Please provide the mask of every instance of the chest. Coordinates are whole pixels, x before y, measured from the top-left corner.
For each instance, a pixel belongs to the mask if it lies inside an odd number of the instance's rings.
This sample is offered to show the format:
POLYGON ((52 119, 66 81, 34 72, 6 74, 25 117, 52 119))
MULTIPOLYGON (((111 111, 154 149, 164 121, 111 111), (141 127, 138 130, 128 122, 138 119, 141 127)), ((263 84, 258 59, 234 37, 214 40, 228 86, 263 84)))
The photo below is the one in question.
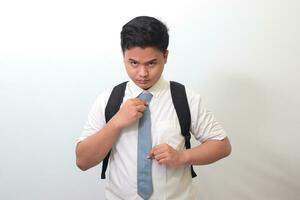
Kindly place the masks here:
MULTIPOLYGON (((153 97, 149 105, 151 118, 151 128, 152 142, 152 146, 165 143, 171 146, 176 149, 180 149, 184 148, 184 137, 182 136, 178 118, 172 101, 171 94, 168 90, 167 92, 157 97, 153 97)), ((133 144, 135 147, 137 142, 138 126, 138 121, 133 124, 127 128, 123 130, 118 142, 118 143, 133 144)), ((123 102, 132 97, 128 96, 124 96, 123 102)))

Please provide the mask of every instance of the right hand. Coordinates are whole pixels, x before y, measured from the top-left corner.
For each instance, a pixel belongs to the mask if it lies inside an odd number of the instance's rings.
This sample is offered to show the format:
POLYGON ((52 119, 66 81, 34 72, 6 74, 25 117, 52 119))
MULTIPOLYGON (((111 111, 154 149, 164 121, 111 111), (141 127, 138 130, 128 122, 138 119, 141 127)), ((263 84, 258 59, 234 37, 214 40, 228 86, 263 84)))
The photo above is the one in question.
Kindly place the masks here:
POLYGON ((122 129, 127 127, 143 116, 143 113, 147 105, 147 102, 138 98, 132 98, 134 99, 129 99, 122 105, 120 109, 115 115, 112 119, 114 123, 118 128, 122 129))

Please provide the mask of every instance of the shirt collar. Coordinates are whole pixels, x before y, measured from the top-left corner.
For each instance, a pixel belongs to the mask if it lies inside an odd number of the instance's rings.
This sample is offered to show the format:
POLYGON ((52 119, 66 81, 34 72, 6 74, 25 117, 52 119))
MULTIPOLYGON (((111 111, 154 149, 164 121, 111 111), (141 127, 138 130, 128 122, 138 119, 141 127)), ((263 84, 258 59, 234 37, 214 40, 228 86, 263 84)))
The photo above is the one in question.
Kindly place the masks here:
MULTIPOLYGON (((169 84, 169 82, 167 81, 161 76, 159 80, 150 88, 148 90, 153 96, 154 97, 158 97, 164 90, 168 88, 169 84)), ((137 86, 131 79, 128 84, 128 88, 132 96, 136 97, 141 94, 144 90, 137 86)))

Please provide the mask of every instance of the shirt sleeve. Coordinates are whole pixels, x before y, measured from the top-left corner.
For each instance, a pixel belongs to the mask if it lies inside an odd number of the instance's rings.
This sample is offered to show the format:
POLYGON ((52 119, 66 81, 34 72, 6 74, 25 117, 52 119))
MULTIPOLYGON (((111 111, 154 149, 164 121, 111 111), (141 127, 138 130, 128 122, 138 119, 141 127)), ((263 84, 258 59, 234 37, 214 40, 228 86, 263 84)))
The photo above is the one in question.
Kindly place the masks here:
POLYGON ((202 143, 208 140, 221 140, 225 138, 226 137, 226 133, 221 124, 215 119, 214 115, 203 106, 203 104, 201 96, 192 91, 188 90, 187 91, 188 100, 191 114, 191 132, 198 141, 202 143))
POLYGON ((97 97, 88 114, 88 116, 83 128, 81 135, 78 139, 76 143, 78 143, 80 142, 89 136, 96 133, 97 132, 104 127, 106 123, 105 116, 105 110, 106 104, 110 94, 110 91, 107 91, 103 93, 97 96, 97 97))

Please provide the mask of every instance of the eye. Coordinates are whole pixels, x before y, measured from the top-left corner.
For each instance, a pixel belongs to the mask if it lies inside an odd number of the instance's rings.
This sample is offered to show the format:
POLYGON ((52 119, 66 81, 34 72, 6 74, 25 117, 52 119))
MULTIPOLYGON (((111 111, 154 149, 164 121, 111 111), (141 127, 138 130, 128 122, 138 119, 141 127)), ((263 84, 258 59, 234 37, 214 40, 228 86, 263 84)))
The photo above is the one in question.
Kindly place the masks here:
POLYGON ((130 65, 134 67, 138 66, 138 62, 136 61, 130 61, 130 65))
POLYGON ((150 67, 154 67, 157 63, 156 61, 152 61, 148 63, 149 68, 150 67))

